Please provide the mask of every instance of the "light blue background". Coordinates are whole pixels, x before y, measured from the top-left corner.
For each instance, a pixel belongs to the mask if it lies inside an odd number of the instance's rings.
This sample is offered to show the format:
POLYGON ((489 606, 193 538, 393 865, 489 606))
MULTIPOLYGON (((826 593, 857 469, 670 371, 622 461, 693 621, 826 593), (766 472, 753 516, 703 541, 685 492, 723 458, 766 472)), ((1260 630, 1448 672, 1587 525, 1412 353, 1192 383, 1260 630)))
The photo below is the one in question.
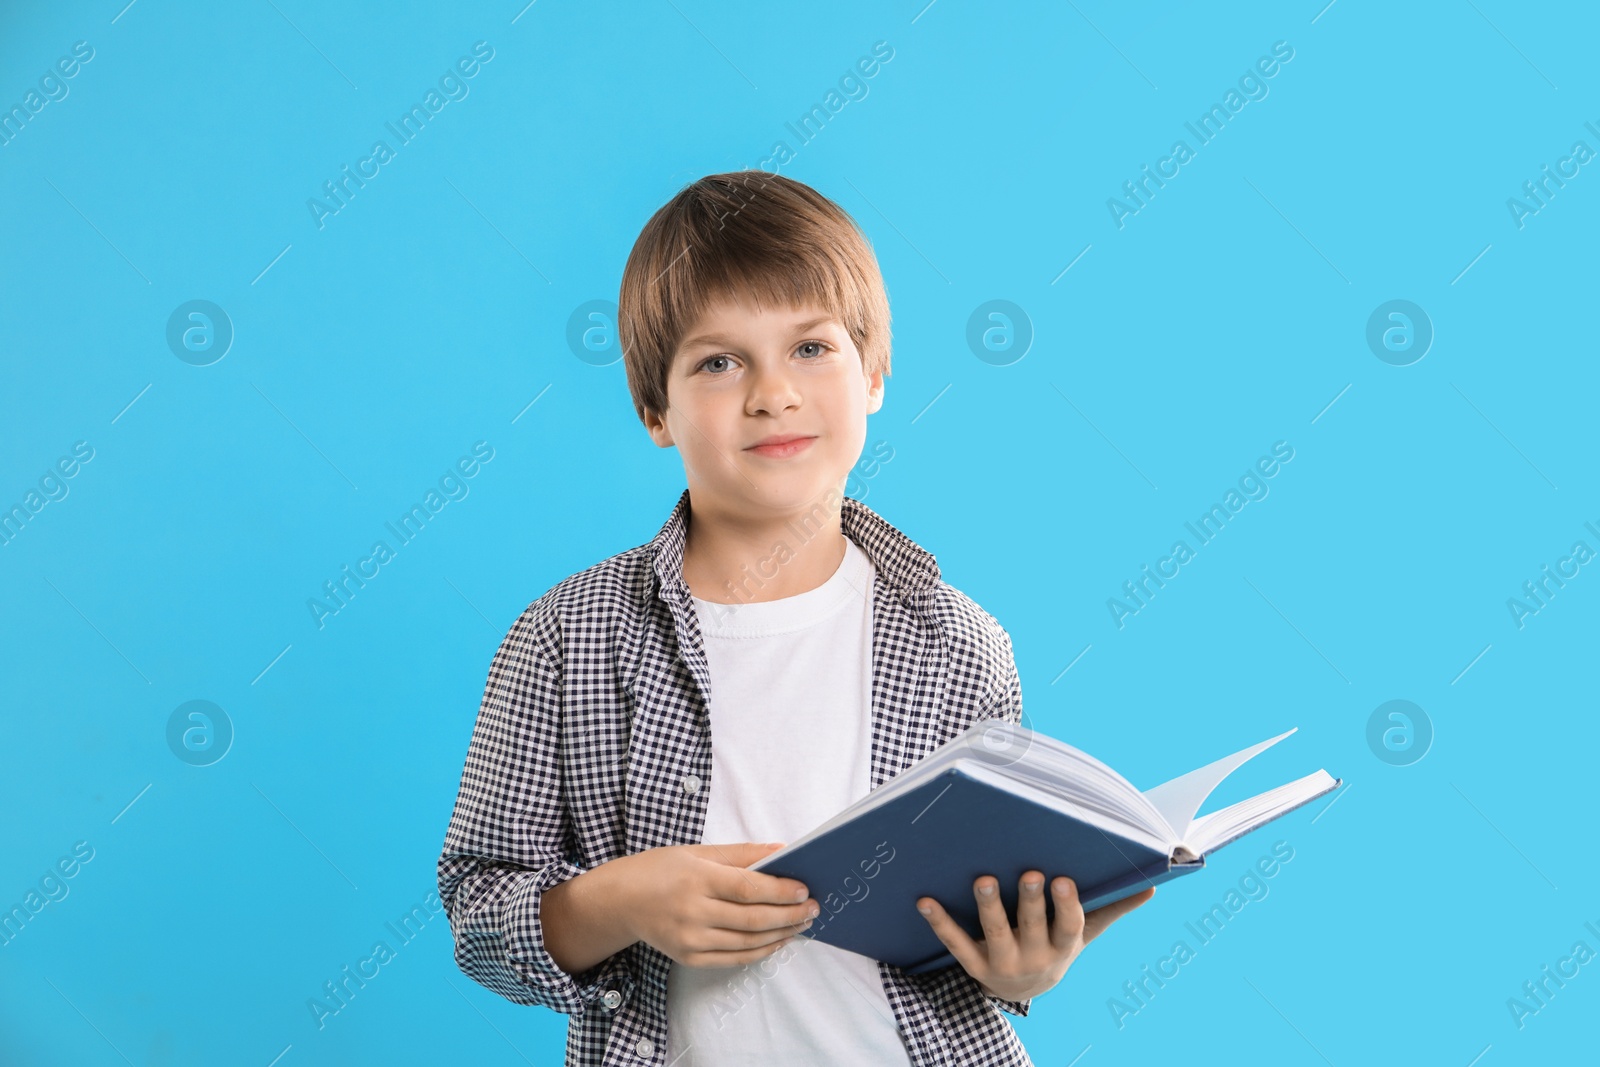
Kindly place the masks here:
POLYGON ((78 840, 95 855, 0 954, 0 1058, 9 1064, 560 1063, 565 1018, 498 999, 457 971, 441 914, 320 1031, 306 1003, 428 894, 491 655, 520 610, 562 577, 653 536, 684 484, 676 452, 655 449, 633 415, 621 362, 595 367, 568 348, 567 319, 585 301, 614 300, 626 252, 650 212, 699 175, 760 165, 781 138, 797 153, 783 169, 851 211, 875 244, 895 312, 894 374, 867 434, 894 457, 852 491, 936 555, 945 574, 1013 634, 1029 722, 1110 761, 1142 787, 1296 725, 1300 730, 1226 785, 1220 803, 1325 766, 1346 789, 1223 851, 1093 945, 1017 1027, 1037 1063, 1507 1064, 1563 1062, 1592 1047, 1600 964, 1589 964, 1519 1030, 1506 1003, 1599 926, 1594 639, 1599 579, 1586 568, 1519 629, 1506 602, 1600 523, 1594 462, 1596 164, 1517 226, 1506 202, 1600 125, 1592 12, 1504 2, 1182 5, 736 4, 323 5, 287 0, 110 3, 9 5, 0 17, 0 103, 9 109, 80 39, 95 55, 0 153, 4 217, 0 504, 9 510, 80 439, 95 455, 0 553, 6 631, 0 906, 18 902, 78 840), (320 630, 305 605, 480 440, 495 454, 457 499, 320 630), (1120 1030, 1107 1006, 1276 841, 1290 841, 1295 859, 1120 1030), (495 58, 321 230, 305 205, 481 39, 495 58), (1279 440, 1295 458, 1122 629, 1106 605, 1279 440), (1279 40, 1295 51, 1256 99, 1119 230, 1106 201, 1158 159, 1279 40), (1367 317, 1392 298, 1425 308, 1436 336, 1422 361, 1397 368, 1367 348, 1367 317), (194 298, 218 303, 236 331, 225 359, 192 367, 166 346, 168 316, 194 298), (220 763, 190 767, 167 747, 168 717, 195 698, 223 707, 236 734, 220 763), (1393 767, 1367 746, 1368 716, 1391 698, 1419 704, 1436 734, 1420 762, 1393 767), (967 347, 968 316, 996 298, 1021 306, 1035 335, 1024 359, 995 367, 967 347), (806 146, 788 130, 879 40, 894 56, 806 146))

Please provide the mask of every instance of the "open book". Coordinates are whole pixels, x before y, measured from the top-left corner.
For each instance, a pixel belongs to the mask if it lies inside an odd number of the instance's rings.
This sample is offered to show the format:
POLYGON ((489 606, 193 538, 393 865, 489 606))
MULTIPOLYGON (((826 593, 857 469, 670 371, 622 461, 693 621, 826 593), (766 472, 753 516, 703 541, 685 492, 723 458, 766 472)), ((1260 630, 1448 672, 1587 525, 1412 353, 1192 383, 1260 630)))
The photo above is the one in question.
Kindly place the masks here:
MULTIPOLYGON (((1062 741, 1003 720, 982 720, 811 832, 750 866, 753 870, 803 881, 823 909, 811 927, 800 935, 871 957, 917 973, 956 963, 914 905, 918 896, 932 896, 976 940, 983 936, 971 883, 984 874, 996 876, 1007 913, 1015 922, 1019 878, 1035 868, 1050 878, 1073 877, 1086 912, 1203 867, 1208 854, 1336 788, 1342 781, 1321 770, 1222 809, 1199 816, 1199 808, 1223 779, 1245 762, 1293 733, 1293 729, 1143 792, 1110 767, 1062 741)), ((1054 920, 1054 899, 1045 892, 1047 918, 1054 920)))

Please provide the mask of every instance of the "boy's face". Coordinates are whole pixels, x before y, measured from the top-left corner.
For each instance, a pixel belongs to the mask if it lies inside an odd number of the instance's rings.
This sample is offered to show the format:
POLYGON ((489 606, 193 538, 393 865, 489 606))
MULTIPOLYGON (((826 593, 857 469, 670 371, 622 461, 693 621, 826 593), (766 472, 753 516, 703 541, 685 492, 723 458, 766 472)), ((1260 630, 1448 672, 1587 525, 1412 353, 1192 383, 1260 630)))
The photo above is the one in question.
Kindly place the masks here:
POLYGON ((652 439, 661 447, 676 446, 683 460, 689 488, 697 510, 729 516, 779 515, 810 506, 831 489, 842 494, 848 474, 863 450, 867 415, 881 408, 884 386, 882 372, 866 375, 858 350, 844 327, 819 307, 757 309, 743 302, 715 302, 686 333, 668 373, 668 412, 650 415, 647 423, 652 439), (793 435, 811 438, 797 451, 787 455, 757 451, 752 447, 770 437, 793 435))

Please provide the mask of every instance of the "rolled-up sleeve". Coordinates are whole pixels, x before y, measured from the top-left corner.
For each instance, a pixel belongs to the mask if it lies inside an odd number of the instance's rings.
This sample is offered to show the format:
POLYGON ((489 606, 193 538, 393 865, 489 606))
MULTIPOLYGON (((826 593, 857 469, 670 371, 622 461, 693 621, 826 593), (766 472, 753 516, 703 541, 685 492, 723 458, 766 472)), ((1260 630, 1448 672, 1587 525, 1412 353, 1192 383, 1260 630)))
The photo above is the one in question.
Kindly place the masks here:
POLYGON ((579 1015, 607 990, 631 993, 630 950, 622 950, 584 972, 572 975, 560 968, 547 951, 540 917, 544 892, 584 872, 573 860, 577 853, 571 821, 561 784, 562 681, 559 622, 537 601, 516 620, 493 659, 437 871, 439 892, 453 933, 455 959, 464 975, 512 1001, 579 1015))

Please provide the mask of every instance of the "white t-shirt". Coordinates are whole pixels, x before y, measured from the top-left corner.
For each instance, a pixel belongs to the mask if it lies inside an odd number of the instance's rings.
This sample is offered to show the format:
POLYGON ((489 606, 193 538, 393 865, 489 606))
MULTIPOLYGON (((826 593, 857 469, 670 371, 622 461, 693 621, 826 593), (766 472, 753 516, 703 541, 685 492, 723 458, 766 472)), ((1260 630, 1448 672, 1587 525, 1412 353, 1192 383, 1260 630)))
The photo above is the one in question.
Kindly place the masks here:
MULTIPOLYGON (((703 842, 793 842, 869 792, 871 737, 871 663, 873 563, 848 536, 844 558, 834 575, 816 589, 773 601, 727 605, 693 598, 703 634, 711 682, 712 773, 703 842)), ((784 948, 754 964, 724 968, 693 968, 672 962, 667 985, 668 1061, 674 1067, 718 1067, 758 1063, 765 1067, 880 1067, 911 1062, 873 959, 801 937, 784 948)), ((809 886, 813 899, 822 900, 829 887, 809 886)))

